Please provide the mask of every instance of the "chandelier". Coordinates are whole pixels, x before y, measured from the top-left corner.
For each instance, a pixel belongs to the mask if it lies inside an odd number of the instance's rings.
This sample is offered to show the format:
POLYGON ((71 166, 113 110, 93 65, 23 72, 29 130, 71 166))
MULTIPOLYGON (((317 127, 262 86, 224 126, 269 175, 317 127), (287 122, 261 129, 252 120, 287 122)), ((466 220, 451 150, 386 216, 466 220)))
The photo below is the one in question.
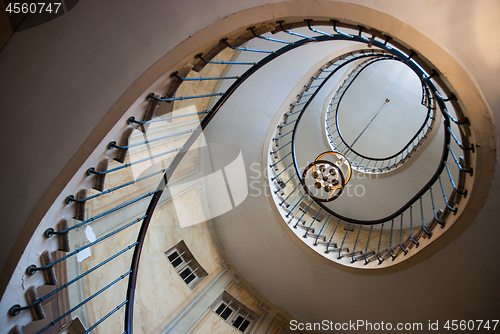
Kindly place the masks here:
POLYGON ((306 193, 314 199, 321 202, 329 202, 338 198, 342 193, 345 186, 351 177, 352 171, 351 166, 347 158, 338 152, 328 151, 321 154, 303 170, 301 183, 306 193))

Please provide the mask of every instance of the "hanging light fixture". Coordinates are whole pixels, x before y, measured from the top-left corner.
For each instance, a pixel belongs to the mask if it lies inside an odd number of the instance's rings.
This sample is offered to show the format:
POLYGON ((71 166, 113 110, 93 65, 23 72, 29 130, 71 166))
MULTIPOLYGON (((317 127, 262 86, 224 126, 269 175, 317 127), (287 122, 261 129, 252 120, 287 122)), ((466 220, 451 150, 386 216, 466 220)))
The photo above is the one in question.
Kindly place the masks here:
POLYGON ((301 182, 306 193, 314 199, 321 202, 329 202, 334 200, 341 195, 345 186, 351 177, 352 171, 349 161, 341 153, 330 151, 328 151, 321 154, 311 163, 304 169, 301 182))

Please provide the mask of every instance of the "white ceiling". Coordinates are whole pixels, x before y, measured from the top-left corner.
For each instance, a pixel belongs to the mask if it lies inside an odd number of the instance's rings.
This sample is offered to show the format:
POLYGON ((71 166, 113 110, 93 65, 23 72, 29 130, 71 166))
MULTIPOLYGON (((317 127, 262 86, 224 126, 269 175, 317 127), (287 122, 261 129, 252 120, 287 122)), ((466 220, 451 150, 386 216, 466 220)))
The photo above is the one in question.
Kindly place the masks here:
POLYGON ((419 130, 426 118, 427 108, 421 105, 422 93, 421 83, 417 75, 405 64, 394 60, 383 60, 370 65, 361 71, 342 97, 338 110, 338 126, 346 143, 359 154, 375 158, 383 158, 391 156, 402 150, 405 146, 419 130))

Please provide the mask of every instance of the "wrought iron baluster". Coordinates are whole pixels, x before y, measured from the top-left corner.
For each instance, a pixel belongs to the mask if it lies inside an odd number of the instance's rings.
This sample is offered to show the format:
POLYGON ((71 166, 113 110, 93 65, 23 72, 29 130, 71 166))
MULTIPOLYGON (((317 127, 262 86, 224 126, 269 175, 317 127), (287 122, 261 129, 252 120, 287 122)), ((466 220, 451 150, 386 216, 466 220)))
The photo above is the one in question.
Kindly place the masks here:
POLYGON ((102 262, 83 273, 49 293, 39 298, 35 301, 28 305, 22 307, 19 305, 15 305, 10 308, 9 314, 14 316, 20 313, 20 311, 25 310, 34 306, 42 302, 53 295, 66 288, 72 284, 77 281, 99 268, 111 261, 132 248, 137 244, 137 241, 102 262))
POLYGON ((364 256, 365 265, 369 263, 368 262, 366 258, 366 253, 367 255, 369 243, 373 228, 373 224, 372 226, 371 224, 369 234, 366 245, 364 256))
POLYGON ((326 249, 325 253, 327 254, 329 253, 329 249, 332 239, 335 234, 341 220, 342 219, 338 219, 338 221, 334 230, 332 234, 326 247, 326 249))
POLYGON ((402 251, 403 251, 405 255, 408 253, 408 250, 405 249, 403 243, 403 213, 401 214, 400 231, 400 247, 402 251))
MULTIPOLYGON (((290 214, 293 214, 293 212, 297 206, 302 200, 305 196, 305 193, 297 202, 290 211, 285 217, 287 217, 288 218, 290 214)), ((281 207, 281 204, 280 205, 281 207)))
POLYGON ((437 214, 437 210, 436 210, 434 201, 433 197, 432 186, 428 189, 430 190, 431 200, 434 216, 434 217, 439 224, 443 227, 445 226, 445 222, 440 220, 437 214))
POLYGON ((293 162, 290 164, 278 174, 275 177, 271 178, 271 181, 273 181, 277 178, 291 166, 293 165, 293 162))
POLYGON ((382 236, 383 232, 384 224, 381 224, 381 228, 379 238, 378 246, 377 255, 376 255, 379 262, 379 266, 383 261, 384 260, 380 258, 380 249, 382 236))
POLYGON ((412 208, 412 204, 410 207, 410 227, 411 231, 410 238, 411 240, 415 245, 417 247, 419 246, 419 242, 416 241, 414 237, 413 230, 413 221, 412 208))
POLYGON ((134 147, 141 145, 150 143, 165 139, 166 139, 178 136, 192 133, 196 130, 194 129, 190 129, 192 130, 188 130, 177 133, 156 138, 149 140, 145 140, 145 141, 127 145, 125 146, 121 146, 117 145, 115 141, 113 141, 108 144, 108 148, 111 149, 111 148, 126 149, 134 147))
POLYGON ((127 121, 127 124, 131 124, 133 123, 142 125, 152 123, 169 120, 181 118, 185 117, 198 115, 205 114, 212 112, 212 110, 207 110, 203 111, 194 113, 190 113, 181 115, 174 116, 162 118, 158 118, 146 121, 137 121, 134 116, 129 117, 127 121))
POLYGON ((455 215, 457 212, 457 208, 453 208, 449 205, 447 196, 446 195, 441 179, 441 176, 439 176, 438 179, 440 184, 440 188, 441 188, 444 200, 445 203, 448 209, 451 210, 455 215))
MULTIPOLYGON (((343 244, 344 245, 347 234, 349 231, 349 227, 346 228, 346 232, 345 234, 341 245, 339 249, 339 254, 337 258, 337 259, 341 259, 342 258, 341 253, 343 248, 343 244)), ((347 226, 348 226, 351 224, 349 223, 347 226)))
POLYGON ((428 236, 429 238, 432 237, 432 232, 427 231, 427 227, 425 223, 424 216, 422 200, 422 197, 420 197, 420 206, 422 227, 424 231, 428 236))
POLYGON ((354 255, 357 243, 361 230, 361 226, 358 226, 358 232, 353 248, 351 252, 351 263, 354 263, 355 262, 354 255))
POLYGON ((35 334, 39 334, 43 332, 47 329, 54 325, 61 320, 72 313, 77 309, 86 304, 86 303, 116 284, 118 282, 128 276, 132 271, 133 270, 129 270, 129 271, 119 277, 109 284, 80 303, 56 319, 51 322, 46 326, 37 332, 35 334))
POLYGON ((139 201, 156 193, 158 191, 153 191, 141 196, 140 197, 133 200, 125 203, 119 206, 100 214, 82 222, 75 225, 66 229, 60 231, 56 231, 52 228, 47 229, 43 234, 47 237, 51 237, 56 234, 60 234, 68 232, 74 229, 94 221, 102 217, 117 211, 125 207, 135 203, 139 201))
POLYGON ((111 232, 100 238, 99 238, 92 242, 64 256, 59 259, 52 262, 44 266, 40 267, 34 266, 36 265, 31 265, 27 268, 26 272, 31 275, 32 275, 38 271, 50 268, 56 264, 61 262, 72 256, 73 256, 79 253, 83 250, 88 248, 104 240, 131 226, 144 219, 146 217, 144 216, 136 219, 130 223, 123 226, 114 231, 111 232))
POLYGON ((297 228, 298 223, 301 221, 304 216, 308 211, 313 202, 312 200, 311 200, 306 210, 304 211, 303 212, 302 216, 299 218, 297 222, 294 226, 294 228, 297 228))
POLYGON ((303 237, 306 238, 307 238, 307 234, 316 220, 317 220, 317 218, 322 210, 322 208, 319 209, 315 217, 313 218, 311 223, 307 229, 303 237))
MULTIPOLYGON (((87 170, 87 174, 89 175, 93 174, 97 174, 101 175, 106 174, 120 170, 139 163, 145 162, 158 157, 172 153, 177 152, 183 149, 183 147, 181 147, 172 150, 154 155, 137 161, 121 165, 121 166, 109 170, 103 171, 96 171, 94 167, 92 167, 87 170)), ((170 168, 166 168, 167 171, 170 168)))
POLYGON ((331 215, 330 212, 322 227, 317 235, 315 240, 314 245, 315 247, 318 243, 318 239, 322 232, 329 219, 331 215))

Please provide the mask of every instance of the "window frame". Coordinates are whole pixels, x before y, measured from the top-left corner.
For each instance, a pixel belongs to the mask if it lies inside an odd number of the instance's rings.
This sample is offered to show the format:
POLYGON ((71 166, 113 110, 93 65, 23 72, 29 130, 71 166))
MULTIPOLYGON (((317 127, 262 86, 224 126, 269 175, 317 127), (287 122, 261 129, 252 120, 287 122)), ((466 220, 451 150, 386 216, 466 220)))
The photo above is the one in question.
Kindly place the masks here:
POLYGON ((167 252, 167 257, 170 263, 174 268, 175 269, 177 270, 178 267, 181 266, 186 263, 185 258, 184 260, 183 256, 185 252, 181 252, 175 248, 168 253, 167 252), (172 263, 177 259, 181 259, 182 261, 181 263, 176 266, 172 263), (175 253, 179 254, 178 255, 174 260, 170 260, 170 256, 174 254, 175 253))
POLYGON ((254 323, 259 319, 259 315, 253 311, 236 299, 225 290, 224 290, 220 296, 214 301, 210 307, 211 310, 224 321, 230 325, 235 329, 242 333, 251 333, 254 323), (225 320, 221 315, 227 307, 232 311, 225 320), (237 327, 235 323, 241 316, 242 321, 237 327), (221 314, 216 313, 223 304, 224 308, 221 312, 221 314), (241 329, 245 324, 246 323, 244 330, 241 329))
POLYGON ((225 321, 227 322, 232 316, 235 311, 232 307, 230 307, 231 302, 228 303, 222 300, 214 310, 215 313, 225 321), (221 314, 227 309, 231 310, 230 314, 225 319, 221 314), (225 305, 223 310, 222 310, 220 314, 216 312, 218 311, 217 310, 223 305, 225 305))
POLYGON ((178 272, 179 275, 188 286, 189 286, 195 282, 199 277, 196 274, 197 268, 194 269, 194 270, 190 267, 188 263, 186 263, 178 272), (190 272, 186 277, 182 277, 182 273, 187 270, 191 271, 190 272), (187 282, 187 279, 192 276, 194 276, 194 277, 191 281, 187 282))
POLYGON ((232 321, 231 325, 239 331, 243 333, 249 328, 253 320, 249 319, 249 313, 245 316, 243 316, 243 314, 238 312, 235 316, 234 318, 236 318, 232 321), (241 316, 242 320, 241 324, 237 327, 234 324, 241 316), (242 330, 240 329, 245 322, 249 322, 248 323, 244 330, 242 330))
POLYGON ((199 285, 204 278, 208 276, 208 273, 205 271, 194 257, 183 240, 182 240, 165 252, 167 259, 176 273, 184 282, 187 286, 193 290, 199 285), (182 274, 187 270, 189 270, 189 274, 187 274, 184 278, 182 274), (172 261, 170 258, 174 254, 178 254, 172 261), (182 261, 176 265, 175 264, 178 260, 179 259, 182 261))

